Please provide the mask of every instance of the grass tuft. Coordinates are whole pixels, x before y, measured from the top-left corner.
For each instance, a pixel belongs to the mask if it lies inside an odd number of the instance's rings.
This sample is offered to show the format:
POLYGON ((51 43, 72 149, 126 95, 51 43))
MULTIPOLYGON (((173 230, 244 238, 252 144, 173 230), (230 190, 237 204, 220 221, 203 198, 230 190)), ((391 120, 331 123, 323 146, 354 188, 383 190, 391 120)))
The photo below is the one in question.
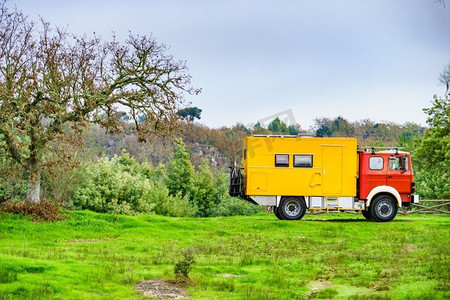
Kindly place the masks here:
POLYGON ((10 283, 16 281, 17 281, 17 273, 16 271, 6 270, 0 270, 0 283, 10 283))

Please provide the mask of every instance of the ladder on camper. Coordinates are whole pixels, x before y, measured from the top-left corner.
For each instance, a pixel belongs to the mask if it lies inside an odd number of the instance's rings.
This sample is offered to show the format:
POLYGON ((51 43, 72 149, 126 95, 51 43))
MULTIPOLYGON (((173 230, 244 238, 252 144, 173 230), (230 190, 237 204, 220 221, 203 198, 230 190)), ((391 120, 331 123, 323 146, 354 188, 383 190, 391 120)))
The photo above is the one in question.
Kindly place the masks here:
POLYGON ((309 202, 309 207, 308 207, 311 212, 316 211, 321 211, 325 213, 335 212, 339 213, 349 211, 357 211, 364 210, 364 204, 362 200, 355 200, 355 198, 351 197, 327 196, 321 197, 310 197, 309 202), (313 200, 311 198, 316 198, 313 200))
POLYGON ((310 203, 309 210, 312 211, 316 210, 321 211, 326 211, 326 213, 329 213, 330 211, 335 212, 341 213, 341 209, 339 201, 339 197, 332 196, 324 196, 326 197, 321 197, 321 201, 319 202, 315 202, 314 206, 311 201, 310 203))
POLYGON ((327 214, 329 213, 330 209, 331 208, 334 212, 337 209, 338 214, 340 214, 339 197, 330 197, 326 196, 325 198, 324 196, 326 203, 326 210, 327 214), (331 198, 333 199, 330 199, 331 198))

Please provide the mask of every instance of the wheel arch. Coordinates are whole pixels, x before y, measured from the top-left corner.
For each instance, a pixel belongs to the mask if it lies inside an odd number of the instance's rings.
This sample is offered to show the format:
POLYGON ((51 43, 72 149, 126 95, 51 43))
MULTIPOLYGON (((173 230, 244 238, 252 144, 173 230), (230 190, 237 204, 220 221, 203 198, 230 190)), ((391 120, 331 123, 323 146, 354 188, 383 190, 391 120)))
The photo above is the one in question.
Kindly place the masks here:
POLYGON ((279 207, 280 203, 283 198, 297 198, 304 201, 307 208, 309 208, 307 204, 308 204, 306 200, 306 197, 304 196, 276 196, 276 207, 279 207))
POLYGON ((367 198, 366 206, 370 206, 373 199, 378 196, 383 195, 391 196, 392 197, 397 201, 398 207, 402 206, 401 198, 399 192, 394 188, 390 186, 378 186, 374 188, 373 188, 368 195, 367 198))
POLYGON ((281 219, 286 220, 300 220, 305 214, 307 209, 306 202, 303 197, 299 196, 288 196, 284 197, 281 197, 280 203, 278 208, 278 213, 281 217, 281 219))

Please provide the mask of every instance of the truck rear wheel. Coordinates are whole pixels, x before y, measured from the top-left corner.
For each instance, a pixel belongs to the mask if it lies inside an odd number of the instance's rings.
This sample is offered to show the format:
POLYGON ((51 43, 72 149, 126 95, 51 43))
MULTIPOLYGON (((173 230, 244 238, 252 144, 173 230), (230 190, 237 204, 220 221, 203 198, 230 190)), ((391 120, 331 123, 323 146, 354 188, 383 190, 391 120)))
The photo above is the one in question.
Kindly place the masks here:
POLYGON ((280 220, 284 220, 282 216, 280 215, 279 208, 275 206, 274 205, 274 210, 273 208, 275 216, 280 220))
POLYGON ((375 221, 380 222, 387 222, 393 220, 397 214, 398 206, 392 197, 387 195, 380 195, 375 198, 372 202, 369 208, 370 215, 372 216, 375 221))
POLYGON ((281 199, 280 204, 278 208, 278 212, 283 219, 286 220, 297 220, 301 219, 304 215, 306 211, 306 205, 304 199, 299 197, 285 197, 281 199))

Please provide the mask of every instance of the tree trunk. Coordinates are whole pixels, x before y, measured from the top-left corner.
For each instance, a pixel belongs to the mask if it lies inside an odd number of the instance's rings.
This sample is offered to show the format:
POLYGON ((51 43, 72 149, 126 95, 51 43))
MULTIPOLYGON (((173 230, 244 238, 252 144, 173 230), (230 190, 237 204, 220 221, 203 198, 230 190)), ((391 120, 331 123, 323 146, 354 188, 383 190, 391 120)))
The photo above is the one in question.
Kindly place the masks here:
POLYGON ((30 156, 28 160, 28 172, 29 170, 28 178, 27 201, 31 203, 40 203, 40 181, 41 177, 40 160, 39 162, 40 154, 40 145, 36 133, 35 127, 41 120, 37 119, 31 122, 30 135, 31 144, 30 145, 30 156))
POLYGON ((40 203, 40 184, 41 174, 40 170, 37 166, 33 166, 30 168, 30 172, 28 178, 27 200, 28 202, 33 203, 40 203))

